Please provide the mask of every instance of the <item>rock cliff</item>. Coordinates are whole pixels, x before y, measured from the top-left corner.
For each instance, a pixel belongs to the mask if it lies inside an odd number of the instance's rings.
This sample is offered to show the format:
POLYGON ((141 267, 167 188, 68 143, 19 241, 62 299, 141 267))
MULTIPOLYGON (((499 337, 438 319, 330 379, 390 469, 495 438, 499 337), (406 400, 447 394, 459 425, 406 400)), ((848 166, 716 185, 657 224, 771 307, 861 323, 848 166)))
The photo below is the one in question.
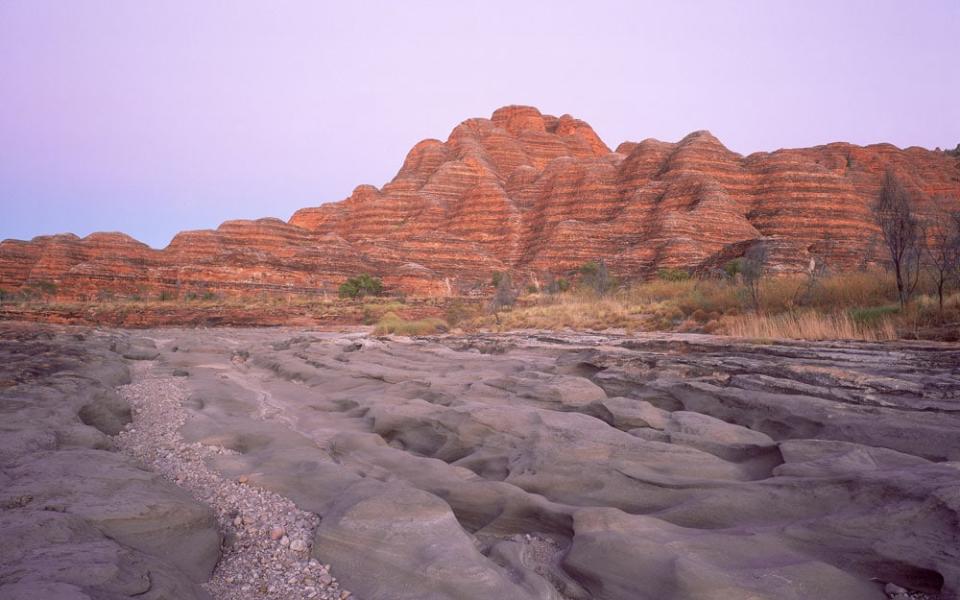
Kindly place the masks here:
POLYGON ((359 185, 347 199, 297 211, 288 222, 273 218, 226 222, 215 230, 180 232, 164 250, 154 250, 120 233, 98 233, 82 238, 69 234, 38 237, 31 241, 8 240, 0 243, 0 288, 10 290, 35 288, 58 297, 92 299, 98 296, 221 293, 230 295, 299 294, 331 291, 348 276, 364 272, 380 275, 391 289, 424 294, 462 294, 488 282, 493 271, 511 270, 530 280, 566 272, 591 259, 604 258, 615 275, 644 278, 660 267, 702 268, 739 254, 761 238, 772 248, 772 267, 781 271, 802 270, 814 256, 837 269, 854 268, 883 259, 869 209, 887 169, 895 170, 923 203, 938 194, 960 200, 960 159, 945 152, 880 144, 863 147, 842 143, 743 156, 731 151, 707 131, 694 132, 674 144, 651 139, 621 144, 612 152, 587 123, 567 115, 556 118, 531 107, 511 106, 496 110, 490 119, 472 118, 456 126, 446 141, 424 140, 413 147, 395 178, 381 188, 359 185))

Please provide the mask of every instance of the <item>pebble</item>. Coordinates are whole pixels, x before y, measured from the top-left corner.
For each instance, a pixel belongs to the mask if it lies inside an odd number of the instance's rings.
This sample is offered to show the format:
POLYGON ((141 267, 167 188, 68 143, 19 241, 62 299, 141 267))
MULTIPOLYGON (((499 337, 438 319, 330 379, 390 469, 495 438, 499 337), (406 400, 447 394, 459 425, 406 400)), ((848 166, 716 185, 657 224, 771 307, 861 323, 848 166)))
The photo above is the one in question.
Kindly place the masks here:
POLYGON ((113 440, 117 449, 174 483, 214 509, 225 541, 222 556, 212 577, 204 586, 214 600, 260 600, 343 599, 351 597, 328 572, 330 567, 304 555, 319 523, 316 514, 301 511, 289 499, 251 484, 247 474, 228 479, 206 466, 206 459, 214 455, 237 454, 232 450, 198 442, 186 443, 179 434, 187 415, 181 404, 187 397, 184 379, 158 375, 150 362, 140 361, 131 367, 132 383, 117 389, 131 406, 134 421, 113 440))
POLYGON ((889 595, 904 594, 908 591, 904 588, 891 582, 886 584, 884 588, 884 592, 889 595))

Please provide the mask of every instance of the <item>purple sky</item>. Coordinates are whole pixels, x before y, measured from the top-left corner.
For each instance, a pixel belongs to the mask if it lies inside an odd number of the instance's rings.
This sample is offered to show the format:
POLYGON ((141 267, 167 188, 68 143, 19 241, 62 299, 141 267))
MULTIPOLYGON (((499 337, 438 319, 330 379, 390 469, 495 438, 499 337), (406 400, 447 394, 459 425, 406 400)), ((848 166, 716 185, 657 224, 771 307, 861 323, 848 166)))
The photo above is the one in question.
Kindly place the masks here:
POLYGON ((444 138, 458 122, 508 104, 532 104, 551 114, 570 113, 591 123, 608 145, 651 137, 676 141, 692 130, 709 129, 733 150, 743 153, 843 140, 861 144, 888 141, 900 146, 953 147, 960 141, 960 69, 956 52, 960 31, 960 1, 632 2, 463 2, 172 1, 0 0, 0 239, 66 231, 122 230, 156 247, 164 247, 177 230, 212 227, 229 218, 287 217, 298 208, 344 198, 359 183, 383 184, 393 176, 410 147, 424 137, 444 138))

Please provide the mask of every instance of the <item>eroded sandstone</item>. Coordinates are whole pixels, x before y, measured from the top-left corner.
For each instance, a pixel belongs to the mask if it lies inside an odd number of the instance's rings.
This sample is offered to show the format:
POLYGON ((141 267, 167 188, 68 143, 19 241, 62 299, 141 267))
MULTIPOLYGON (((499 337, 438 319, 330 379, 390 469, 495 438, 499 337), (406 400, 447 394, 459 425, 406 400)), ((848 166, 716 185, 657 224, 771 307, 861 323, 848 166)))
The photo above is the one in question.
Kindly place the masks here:
MULTIPOLYGON (((199 454, 223 479, 282 495, 321 518, 310 550, 358 598, 674 599, 757 598, 883 599, 887 590, 905 589, 915 598, 953 599, 960 589, 960 349, 943 343, 753 343, 721 337, 677 334, 612 335, 519 333, 403 339, 293 329, 201 331, 162 329, 104 334, 121 353, 131 345, 157 356, 136 362, 156 380, 181 389, 184 443, 227 450, 199 454)), ((129 542, 109 589, 136 590, 138 560, 163 560, 163 549, 129 542)), ((5 448, 28 441, 40 461, 61 438, 23 424, 4 433, 5 448)), ((70 520, 58 526, 83 543, 107 525, 69 506, 77 497, 58 499, 70 520)), ((1 522, 14 531, 42 515, 11 496, 1 522)), ((73 585, 72 576, 58 570, 31 577, 36 586, 73 585)), ((74 412, 65 438, 103 444, 106 435, 95 428, 81 437, 74 412)), ((34 459, 21 459, 0 474, 20 486, 34 459)), ((124 358, 106 349, 114 380, 122 383, 124 358)), ((0 585, 23 586, 6 569, 0 585)), ((263 528, 265 544, 280 544, 263 528)))
POLYGON ((739 156, 706 131, 695 132, 675 143, 657 141, 625 142, 612 152, 586 123, 572 117, 544 115, 533 107, 507 106, 487 118, 468 119, 453 129, 446 141, 426 140, 413 147, 395 178, 381 188, 362 184, 345 200, 299 210, 287 222, 274 218, 227 221, 215 230, 181 232, 163 250, 153 249, 121 233, 98 233, 82 238, 69 234, 36 237, 31 241, 6 240, 0 243, 0 288, 33 292, 59 298, 92 300, 136 296, 199 297, 211 293, 252 297, 330 294, 347 278, 364 272, 379 275, 392 290, 436 296, 466 294, 484 288, 494 271, 513 271, 524 285, 567 273, 587 261, 604 258, 615 275, 633 278, 649 276, 662 266, 708 270, 742 254, 751 244, 766 244, 774 271, 800 271, 816 260, 835 270, 858 268, 883 260, 883 249, 870 210, 886 170, 894 170, 918 199, 917 210, 926 210, 933 196, 960 204, 960 160, 945 152, 878 144, 862 147, 844 143, 739 156))

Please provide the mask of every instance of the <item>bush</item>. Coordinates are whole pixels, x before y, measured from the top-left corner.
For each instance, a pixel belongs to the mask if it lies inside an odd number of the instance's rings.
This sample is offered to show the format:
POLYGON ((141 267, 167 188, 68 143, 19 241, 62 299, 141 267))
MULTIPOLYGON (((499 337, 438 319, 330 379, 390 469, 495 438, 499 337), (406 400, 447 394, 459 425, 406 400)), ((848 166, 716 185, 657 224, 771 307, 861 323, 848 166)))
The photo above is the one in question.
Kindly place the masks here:
POLYGON ((378 303, 363 304, 363 323, 367 325, 375 324, 382 316, 389 312, 403 309, 405 307, 404 303, 397 301, 391 301, 382 304, 378 303))
POLYGON ((513 287, 512 278, 507 273, 501 273, 497 285, 494 295, 490 302, 489 311, 495 315, 504 308, 512 307, 516 301, 517 297, 516 291, 513 287))
POLYGON ((167 290, 163 290, 159 295, 159 300, 163 302, 175 300, 177 296, 174 292, 167 290))
POLYGON ((570 289, 570 281, 564 278, 557 278, 550 275, 546 287, 547 294, 555 294, 565 292, 570 289))
POLYGON ((610 277, 609 272, 603 259, 601 259, 597 261, 589 261, 583 264, 578 270, 580 274, 581 282, 601 295, 606 294, 613 286, 613 282, 610 277))
POLYGON ((539 288, 535 285, 530 283, 527 287, 527 293, 530 294, 535 294, 539 292, 539 288))
POLYGON ((374 331, 376 335, 394 334, 408 336, 426 335, 443 332, 447 330, 447 326, 445 322, 438 318, 428 318, 417 320, 406 320, 400 317, 395 312, 387 312, 380 320, 377 324, 374 331))
POLYGON ((657 271, 657 275, 660 280, 669 281, 682 281, 690 279, 690 273, 684 269, 672 268, 662 268, 657 271))
POLYGON ((742 259, 734 259, 726 263, 723 267, 724 271, 728 277, 732 278, 741 273, 743 268, 742 259))
POLYGON ((494 287, 498 287, 501 281, 504 276, 504 272, 494 272, 491 277, 491 282, 494 287))
POLYGON ((360 298, 366 296, 375 296, 380 295, 383 291, 383 285, 380 279, 367 274, 363 274, 358 276, 350 278, 339 287, 339 296, 342 298, 360 298))
POLYGON ((461 323, 477 316, 479 311, 477 307, 469 304, 460 300, 455 300, 447 307, 445 315, 447 323, 452 327, 454 327, 461 323))
POLYGON ((41 280, 27 284, 23 290, 22 295, 26 298, 48 297, 56 294, 58 290, 57 284, 48 280, 41 280))
POLYGON ((864 325, 875 325, 883 320, 893 316, 899 312, 899 306, 895 305, 886 305, 882 306, 878 306, 858 308, 853 308, 848 311, 850 317, 854 322, 864 325))

